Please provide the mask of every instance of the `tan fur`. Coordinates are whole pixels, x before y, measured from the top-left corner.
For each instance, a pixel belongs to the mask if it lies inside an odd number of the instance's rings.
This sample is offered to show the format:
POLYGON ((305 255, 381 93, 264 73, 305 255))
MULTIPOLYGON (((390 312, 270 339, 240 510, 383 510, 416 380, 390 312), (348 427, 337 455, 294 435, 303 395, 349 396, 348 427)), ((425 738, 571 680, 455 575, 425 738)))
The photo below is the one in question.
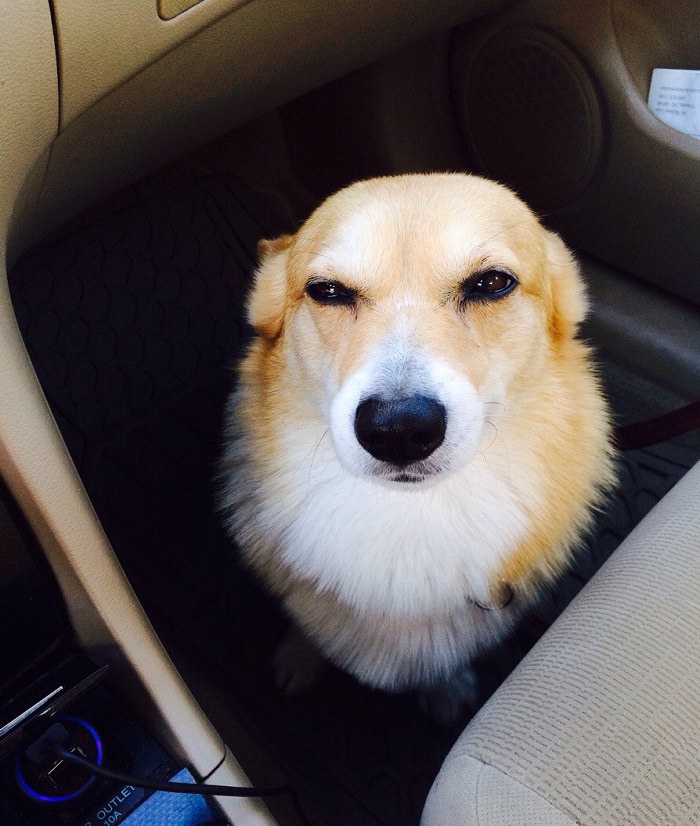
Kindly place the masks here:
MULTIPOLYGON (((436 627, 462 628, 462 613, 469 612, 467 632, 479 637, 469 650, 478 650, 505 631, 541 586, 561 573, 575 544, 589 525, 591 512, 613 480, 608 417, 585 345, 574 336, 586 311, 585 291, 572 256, 559 238, 543 229, 526 206, 501 186, 468 175, 405 176, 363 182, 334 195, 314 213, 296 235, 260 244, 260 263, 249 302, 249 318, 257 335, 241 367, 240 387, 232 399, 222 499, 231 530, 248 559, 316 644, 338 663, 374 684, 395 685, 380 674, 383 633, 399 648, 403 638, 424 626, 429 637, 436 627), (415 487, 369 479, 344 467, 330 443, 329 410, 334 400, 384 346, 400 366, 405 352, 429 371, 434 363, 463 380, 485 404, 487 424, 477 450, 466 465, 442 470, 415 487), (414 549, 416 577, 433 577, 433 570, 464 581, 439 597, 442 587, 435 574, 434 607, 426 609, 433 591, 405 585, 393 604, 387 581, 387 606, 377 610, 368 593, 382 587, 371 568, 365 587, 360 579, 356 596, 342 596, 342 578, 317 585, 323 575, 311 567, 305 574, 303 539, 286 548, 298 512, 317 494, 325 499, 318 520, 328 519, 329 553, 334 553, 333 532, 341 532, 343 542, 358 526, 335 523, 328 485, 387 502, 385 534, 390 546, 392 507, 425 508, 426 524, 439 512, 436 528, 465 514, 464 550, 451 548, 443 563, 432 550, 414 549), (469 525, 489 530, 469 513, 482 483, 502 492, 514 526, 525 520, 528 527, 505 549, 496 541, 490 558, 481 541, 470 550, 469 525), (518 287, 504 298, 461 305, 458 300, 460 284, 473 272, 491 267, 507 267, 518 279, 518 287), (358 296, 354 306, 329 306, 313 301, 305 291, 310 279, 322 277, 352 288, 358 296), (505 588, 515 592, 515 605, 500 613, 502 618, 481 617, 474 605, 500 601, 505 588), (354 667, 366 655, 355 649, 366 642, 368 665, 354 667), (399 605, 421 604, 413 613, 399 605), (389 335, 403 344, 385 344, 389 335)), ((396 687, 412 683, 403 672, 411 666, 396 665, 396 687)), ((498 501, 479 505, 497 523, 498 501)), ((363 566, 367 551, 358 550, 357 566, 363 566)), ((398 550, 395 553, 398 567, 408 563, 398 550)), ((430 655, 420 650, 407 663, 430 655)), ((351 540, 345 555, 356 552, 351 540)))

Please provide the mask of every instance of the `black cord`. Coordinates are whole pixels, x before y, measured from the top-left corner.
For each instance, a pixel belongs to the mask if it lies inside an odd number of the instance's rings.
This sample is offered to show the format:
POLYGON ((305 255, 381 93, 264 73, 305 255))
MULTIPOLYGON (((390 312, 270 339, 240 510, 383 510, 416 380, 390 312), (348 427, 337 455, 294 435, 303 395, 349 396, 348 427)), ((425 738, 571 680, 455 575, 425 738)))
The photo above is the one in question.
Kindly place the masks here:
POLYGON ((311 826, 297 798, 295 789, 289 785, 273 787, 244 787, 163 781, 154 781, 144 778, 132 776, 111 770, 80 757, 64 748, 54 740, 46 740, 45 747, 51 752, 88 773, 111 781, 149 790, 209 796, 249 798, 261 798, 288 795, 302 826, 311 826))

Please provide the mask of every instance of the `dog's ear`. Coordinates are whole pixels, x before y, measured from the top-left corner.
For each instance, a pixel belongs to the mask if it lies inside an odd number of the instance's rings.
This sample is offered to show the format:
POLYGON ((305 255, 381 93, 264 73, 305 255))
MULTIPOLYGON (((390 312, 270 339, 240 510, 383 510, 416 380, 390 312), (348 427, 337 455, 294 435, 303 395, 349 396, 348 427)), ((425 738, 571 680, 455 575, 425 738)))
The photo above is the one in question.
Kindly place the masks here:
POLYGON ((249 321, 257 333, 267 339, 274 339, 279 336, 283 324, 287 294, 286 260, 288 250, 294 237, 290 235, 284 235, 274 240, 260 239, 257 247, 259 264, 255 274, 253 288, 249 296, 247 308, 249 321))
POLYGON ((588 302, 584 284, 579 272, 579 267, 571 252, 556 233, 546 232, 545 243, 551 287, 550 330, 555 339, 570 338, 575 334, 578 327, 585 317, 588 309, 588 302))

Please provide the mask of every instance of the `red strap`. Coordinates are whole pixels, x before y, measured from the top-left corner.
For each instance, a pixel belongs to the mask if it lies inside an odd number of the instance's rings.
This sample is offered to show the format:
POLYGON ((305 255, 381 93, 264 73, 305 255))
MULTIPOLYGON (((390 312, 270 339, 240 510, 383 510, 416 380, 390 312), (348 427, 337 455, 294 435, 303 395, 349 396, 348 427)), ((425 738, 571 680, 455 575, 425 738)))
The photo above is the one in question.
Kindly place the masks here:
POLYGON ((695 401, 678 409, 651 419, 618 427, 615 432, 614 441, 618 449, 622 451, 646 447, 665 441, 700 427, 700 401, 695 401))

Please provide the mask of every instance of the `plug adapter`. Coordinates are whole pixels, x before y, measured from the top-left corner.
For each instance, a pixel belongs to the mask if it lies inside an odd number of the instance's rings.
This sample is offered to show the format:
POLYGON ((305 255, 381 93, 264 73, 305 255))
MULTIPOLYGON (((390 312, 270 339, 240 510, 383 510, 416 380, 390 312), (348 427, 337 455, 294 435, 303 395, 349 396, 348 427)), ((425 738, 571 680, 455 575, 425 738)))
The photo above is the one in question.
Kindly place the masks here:
POLYGON ((85 792, 95 782, 95 777, 71 764, 53 751, 52 746, 57 746, 98 764, 102 762, 102 741, 96 729, 87 721, 73 717, 61 717, 26 748, 18 750, 15 769, 16 780, 23 792, 33 799, 42 803, 60 803, 72 800, 85 792))

